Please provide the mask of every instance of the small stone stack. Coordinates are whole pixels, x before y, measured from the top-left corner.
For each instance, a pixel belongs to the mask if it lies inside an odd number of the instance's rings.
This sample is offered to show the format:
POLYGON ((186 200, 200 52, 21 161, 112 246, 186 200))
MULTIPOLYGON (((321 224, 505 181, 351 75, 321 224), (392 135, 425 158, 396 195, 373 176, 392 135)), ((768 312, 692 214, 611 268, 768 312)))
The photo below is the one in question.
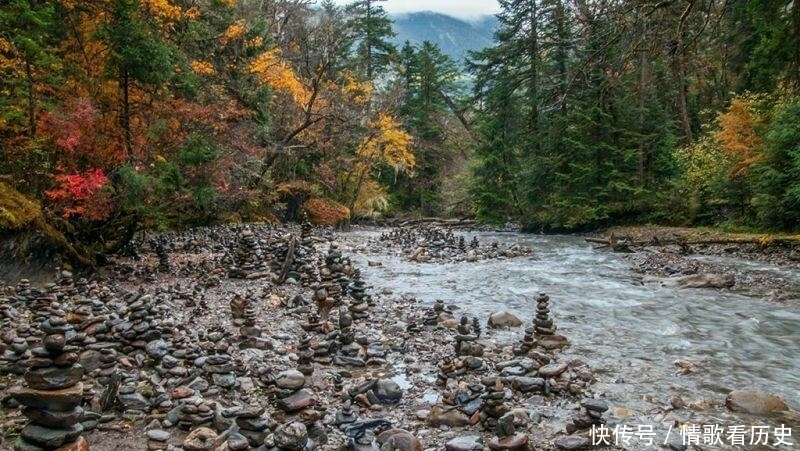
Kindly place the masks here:
POLYGON ((550 313, 549 304, 549 296, 544 293, 540 293, 537 299, 537 308, 536 315, 534 319, 535 335, 538 336, 550 336, 555 334, 556 328, 552 319, 549 314, 550 313))
POLYGON ((171 436, 170 432, 160 429, 152 429, 145 432, 148 438, 147 445, 147 451, 157 451, 166 450, 168 446, 168 442, 171 436))
POLYGON ((537 345, 547 349, 557 349, 568 345, 568 340, 563 336, 556 333, 557 328, 550 314, 549 303, 550 299, 548 295, 544 293, 540 293, 537 299, 537 311, 533 322, 534 334, 537 339, 537 345))
POLYGON ((12 373, 21 374, 25 370, 19 366, 19 362, 25 358, 25 354, 29 347, 26 340, 17 336, 14 330, 14 324, 18 319, 19 313, 11 304, 7 297, 0 297, 0 339, 0 374, 7 373, 12 373))
POLYGON ((117 372, 118 360, 118 354, 116 350, 112 348, 103 348, 99 350, 100 355, 98 359, 99 361, 97 372, 93 374, 96 382, 102 386, 107 386, 113 375, 117 372))
POLYGON ((283 411, 289 414, 295 414, 315 405, 317 401, 313 393, 309 389, 305 388, 306 382, 305 375, 299 371, 294 369, 279 372, 275 377, 276 393, 278 400, 278 407, 283 411))
POLYGON ((506 414, 509 410, 504 401, 505 395, 505 388, 501 379, 499 377, 483 381, 485 387, 485 391, 483 395, 484 403, 482 410, 481 420, 484 427, 489 430, 496 430, 498 424, 498 420, 506 414))
POLYGON ((477 250, 480 246, 477 236, 474 236, 470 243, 470 248, 474 250, 477 250))
POLYGON ((445 313, 445 305, 443 300, 437 299, 434 304, 433 308, 427 312, 425 317, 423 320, 423 324, 429 326, 433 326, 438 325, 441 319, 442 314, 445 313))
POLYGON ((310 347, 311 341, 311 337, 307 335, 303 335, 299 340, 297 347, 297 353, 298 357, 297 364, 297 369, 306 376, 312 375, 314 371, 314 352, 310 347))
POLYGON ((437 384, 442 387, 446 386, 449 379, 458 377, 466 373, 467 366, 465 359, 455 359, 451 357, 445 357, 440 366, 437 376, 437 384))
POLYGON ((455 338, 456 342, 455 349, 455 356, 468 356, 479 357, 483 355, 483 346, 476 343, 478 335, 474 333, 473 329, 467 316, 462 316, 460 323, 457 327, 457 334, 455 338))
POLYGON ((140 292, 131 295, 127 298, 123 316, 119 322, 115 322, 112 329, 125 345, 122 350, 126 353, 130 353, 135 349, 144 349, 149 342, 160 339, 162 334, 161 329, 156 320, 157 310, 153 304, 153 300, 152 296, 140 292))
POLYGON ((217 353, 207 357, 202 368, 205 373, 209 375, 214 385, 224 389, 231 389, 236 385, 235 366, 231 355, 222 348, 226 347, 224 342, 220 342, 216 347, 217 353))
POLYGON ((267 342, 262 341, 262 329, 256 324, 258 315, 257 304, 254 294, 249 291, 243 299, 243 306, 240 319, 234 320, 234 325, 238 325, 241 339, 240 348, 256 348, 263 349, 267 346, 267 342))
POLYGON ((357 319, 363 319, 369 316, 367 311, 372 304, 372 297, 366 293, 367 288, 366 284, 361 276, 360 270, 356 269, 353 275, 353 281, 349 287, 349 292, 352 299, 349 309, 353 317, 357 319))
POLYGON ((348 398, 344 403, 341 410, 336 412, 334 421, 334 425, 341 428, 345 427, 350 424, 354 423, 358 418, 357 414, 354 410, 352 406, 352 401, 348 398))
POLYGON ((303 286, 309 286, 314 283, 319 281, 319 269, 316 264, 313 257, 316 254, 315 243, 313 235, 313 225, 306 221, 301 224, 300 245, 296 251, 294 268, 300 275, 300 281, 303 286))
POLYGON ((203 427, 211 427, 215 416, 215 406, 213 402, 199 399, 192 403, 187 403, 181 406, 177 424, 181 430, 188 431, 203 427))
POLYGON ((602 400, 594 398, 586 398, 580 401, 581 411, 579 414, 572 417, 572 423, 568 424, 566 428, 568 433, 572 433, 576 431, 590 429, 594 426, 599 426, 605 424, 602 414, 609 409, 608 404, 602 400))
POLYGON ((524 335, 521 342, 515 346, 514 346, 513 350, 514 354, 518 356, 522 356, 526 355, 534 348, 536 344, 535 339, 535 326, 530 326, 524 329, 524 335))
MULTIPOLYGON (((246 438, 248 445, 254 448, 257 448, 262 445, 269 434, 269 424, 267 419, 263 417, 265 411, 265 407, 247 406, 238 412, 235 421, 239 429, 239 434, 246 438)), ((244 447, 235 447, 236 443, 233 443, 234 447, 231 447, 231 443, 229 440, 229 447, 232 451, 249 449, 244 447)))
POLYGON ((41 331, 45 334, 40 346, 32 350, 32 357, 27 361, 28 369, 24 376, 27 387, 12 390, 11 395, 24 407, 22 412, 30 421, 22 431, 14 449, 18 451, 36 449, 53 450, 78 441, 84 428, 80 422, 84 412, 80 405, 83 399, 83 386, 81 382, 84 372, 83 368, 78 362, 77 349, 67 345, 67 336, 74 332, 67 322, 63 311, 52 311, 52 316, 40 324, 41 331))
POLYGON ((498 419, 495 431, 497 435, 491 438, 487 444, 491 451, 524 451, 528 450, 528 443, 529 439, 527 435, 523 433, 517 433, 515 425, 515 415, 508 413, 498 419))
POLYGON ((260 273, 266 274, 268 267, 263 250, 258 238, 249 227, 245 227, 239 234, 239 240, 234 256, 234 263, 229 269, 228 276, 232 278, 247 278, 252 277, 260 273))
POLYGON ((162 240, 157 240, 155 239, 150 242, 151 246, 157 257, 158 263, 157 270, 161 273, 169 273, 171 269, 169 254, 167 248, 162 240))

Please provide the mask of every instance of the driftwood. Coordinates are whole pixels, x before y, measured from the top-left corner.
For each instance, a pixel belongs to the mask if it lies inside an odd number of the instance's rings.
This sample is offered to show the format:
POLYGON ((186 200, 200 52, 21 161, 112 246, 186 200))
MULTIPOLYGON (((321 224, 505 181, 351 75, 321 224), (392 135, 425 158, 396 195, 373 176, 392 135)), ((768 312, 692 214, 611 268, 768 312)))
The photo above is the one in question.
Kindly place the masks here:
POLYGON ((294 261, 297 244, 297 238, 292 234, 289 244, 286 256, 284 261, 281 267, 281 271, 278 280, 277 279, 278 284, 284 283, 287 278, 291 266, 294 261))
POLYGON ((654 236, 648 240, 635 240, 628 236, 618 237, 613 234, 607 237, 587 237, 584 241, 598 245, 596 249, 609 248, 616 252, 631 252, 646 246, 660 246, 675 245, 680 246, 684 253, 691 253, 691 246, 704 245, 744 245, 749 244, 764 247, 773 245, 780 246, 800 246, 800 236, 741 235, 720 234, 696 235, 688 234, 684 235, 680 234, 668 236, 654 236))
POLYGON ((112 409, 117 402, 117 398, 121 380, 119 373, 115 372, 110 378, 109 382, 100 399, 100 405, 102 412, 106 412, 112 409))
POLYGON ((627 237, 620 239, 611 234, 608 238, 586 238, 585 241, 592 243, 599 244, 601 245, 594 248, 599 249, 610 248, 613 252, 628 253, 635 252, 634 247, 639 247, 645 244, 643 243, 634 241, 627 237))
POLYGON ((388 219, 385 221, 388 226, 405 227, 419 225, 437 225, 445 227, 461 227, 476 226, 477 221, 469 219, 446 219, 434 217, 422 217, 424 218, 407 219, 409 218, 388 219))

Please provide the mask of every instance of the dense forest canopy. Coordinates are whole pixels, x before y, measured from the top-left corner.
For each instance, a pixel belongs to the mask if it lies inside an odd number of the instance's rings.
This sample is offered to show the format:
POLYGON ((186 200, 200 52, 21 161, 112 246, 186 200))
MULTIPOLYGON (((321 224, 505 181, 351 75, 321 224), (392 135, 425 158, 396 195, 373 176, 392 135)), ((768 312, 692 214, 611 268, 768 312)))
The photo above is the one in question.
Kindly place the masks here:
POLYGON ((797 229, 800 209, 800 3, 784 0, 708 0, 616 1, 502 0, 495 45, 470 55, 467 74, 434 43, 392 45, 392 22, 378 0, 357 0, 344 7, 305 0, 127 0, 57 1, 9 0, 0 9, 0 173, 3 181, 39 203, 71 240, 90 242, 135 229, 176 227, 230 220, 296 220, 306 216, 320 223, 395 214, 475 216, 491 223, 518 222, 532 230, 575 230, 625 221, 744 226, 766 229, 797 229))

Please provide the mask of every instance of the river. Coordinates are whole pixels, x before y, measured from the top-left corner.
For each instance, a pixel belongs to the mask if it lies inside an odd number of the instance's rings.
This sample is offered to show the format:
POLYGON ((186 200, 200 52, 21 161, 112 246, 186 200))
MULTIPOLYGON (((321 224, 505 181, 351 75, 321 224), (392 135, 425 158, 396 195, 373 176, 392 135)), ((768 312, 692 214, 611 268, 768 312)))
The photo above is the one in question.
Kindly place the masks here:
MULTIPOLYGON (((569 338, 571 344, 561 359, 580 359, 594 370, 598 380, 592 390, 613 405, 623 407, 613 411, 619 421, 631 424, 664 421, 663 409, 673 397, 679 396, 699 412, 703 421, 728 424, 752 424, 758 419, 731 414, 721 404, 730 390, 745 389, 777 394, 796 409, 800 406, 800 334, 800 312, 793 308, 723 291, 704 289, 682 289, 642 283, 626 261, 617 254, 594 249, 580 237, 528 235, 508 233, 476 233, 481 242, 516 243, 529 246, 535 251, 532 257, 453 264, 413 263, 399 255, 367 253, 363 245, 355 245, 349 251, 376 292, 390 291, 395 295, 410 295, 430 305, 437 299, 459 306, 462 313, 485 320, 493 312, 509 310, 529 324, 535 312, 538 292, 548 293, 558 331, 569 338), (382 266, 368 266, 368 260, 380 260, 382 266)), ((509 344, 522 338, 522 330, 494 332, 493 339, 509 344)), ((377 239, 378 231, 359 231, 348 234, 354 243, 377 239)), ((800 433, 799 424, 791 440, 797 450, 800 433)), ((688 414, 681 420, 690 420, 692 409, 688 414)), ((466 234, 468 241, 475 234, 466 234)))

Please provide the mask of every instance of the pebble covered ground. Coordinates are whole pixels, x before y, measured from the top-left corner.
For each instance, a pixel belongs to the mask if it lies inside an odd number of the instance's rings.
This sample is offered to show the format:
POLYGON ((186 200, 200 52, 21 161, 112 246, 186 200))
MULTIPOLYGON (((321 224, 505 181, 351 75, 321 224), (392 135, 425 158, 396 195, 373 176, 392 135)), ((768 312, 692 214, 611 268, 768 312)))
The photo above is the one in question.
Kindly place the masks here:
MULTIPOLYGON (((591 448, 590 429, 606 422, 608 404, 591 390, 596 376, 583 362, 560 354, 570 338, 561 336, 549 312, 552 300, 543 292, 536 300, 538 313, 532 318, 518 318, 504 311, 487 318, 462 317, 450 299, 429 306, 413 298, 373 292, 329 230, 237 224, 151 237, 95 274, 83 277, 59 270, 53 284, 39 287, 23 279, 0 287, 0 379, 2 450, 264 450, 430 450, 446 448, 451 451, 580 449, 591 448), (495 329, 517 331, 514 339, 496 340, 495 329)), ((427 227, 416 230, 396 230, 381 237, 382 245, 419 262, 449 261, 467 264, 489 258, 515 258, 535 251, 516 247, 505 249, 462 238, 451 230, 427 227)), ((664 411, 685 408, 677 401, 664 411)))

